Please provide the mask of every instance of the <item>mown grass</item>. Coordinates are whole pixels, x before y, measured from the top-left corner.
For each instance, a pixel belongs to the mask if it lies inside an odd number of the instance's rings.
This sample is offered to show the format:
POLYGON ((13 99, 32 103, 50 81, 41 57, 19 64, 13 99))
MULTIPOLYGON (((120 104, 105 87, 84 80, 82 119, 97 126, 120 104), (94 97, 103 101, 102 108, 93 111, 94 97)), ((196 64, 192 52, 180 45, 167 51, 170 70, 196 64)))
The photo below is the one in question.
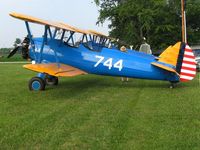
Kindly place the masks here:
POLYGON ((181 83, 174 89, 168 89, 168 82, 131 79, 129 83, 122 83, 119 78, 91 75, 80 76, 71 78, 61 78, 58 86, 54 87, 50 86, 43 92, 30 92, 27 87, 28 80, 35 75, 35 73, 22 69, 21 65, 11 64, 0 64, 0 149, 96 149, 123 149, 139 149, 143 150, 156 149, 178 149, 182 150, 191 149, 200 149, 200 101, 199 94, 200 86, 197 78, 193 81, 189 83, 181 83))

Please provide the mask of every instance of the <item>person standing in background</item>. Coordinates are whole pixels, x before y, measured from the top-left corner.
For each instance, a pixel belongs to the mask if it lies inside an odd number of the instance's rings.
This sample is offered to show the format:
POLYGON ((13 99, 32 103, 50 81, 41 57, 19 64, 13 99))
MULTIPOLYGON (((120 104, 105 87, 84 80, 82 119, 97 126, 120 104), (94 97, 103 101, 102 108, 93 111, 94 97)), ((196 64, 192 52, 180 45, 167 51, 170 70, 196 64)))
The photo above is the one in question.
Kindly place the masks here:
POLYGON ((146 41, 146 40, 145 36, 143 39, 143 43, 140 45, 139 52, 143 52, 148 54, 152 54, 152 52, 150 46, 146 41))
MULTIPOLYGON (((124 81, 128 82, 129 78, 127 77, 121 77, 121 81, 124 82, 124 81)), ((120 49, 120 51, 125 52, 127 52, 125 45, 124 47, 123 45, 120 49)))

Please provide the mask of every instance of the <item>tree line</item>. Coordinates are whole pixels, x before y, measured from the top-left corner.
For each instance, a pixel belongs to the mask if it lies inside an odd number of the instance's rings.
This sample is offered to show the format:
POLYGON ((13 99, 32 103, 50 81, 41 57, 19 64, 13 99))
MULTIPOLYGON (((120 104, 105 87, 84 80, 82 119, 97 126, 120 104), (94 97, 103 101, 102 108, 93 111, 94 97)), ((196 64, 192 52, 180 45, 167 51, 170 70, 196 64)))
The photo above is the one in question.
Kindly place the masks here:
MULTIPOLYGON (((19 45, 21 43, 21 39, 20 38, 16 38, 13 44, 13 45, 14 46, 9 48, 0 48, 0 56, 6 55, 9 54, 9 53, 13 48, 14 47, 18 47, 16 46, 19 45)), ((19 53, 21 53, 21 51, 16 52, 19 53)))
MULTIPOLYGON (((135 46, 141 44, 143 38, 144 36, 153 49, 154 50, 158 50, 163 49, 176 42, 181 40, 181 0, 93 0, 99 8, 99 15, 97 23, 98 24, 104 23, 106 20, 110 20, 109 28, 110 30, 109 35, 116 38, 126 42, 127 43, 135 46)), ((186 7, 187 22, 188 44, 196 44, 200 42, 200 0, 187 0, 186 7)))

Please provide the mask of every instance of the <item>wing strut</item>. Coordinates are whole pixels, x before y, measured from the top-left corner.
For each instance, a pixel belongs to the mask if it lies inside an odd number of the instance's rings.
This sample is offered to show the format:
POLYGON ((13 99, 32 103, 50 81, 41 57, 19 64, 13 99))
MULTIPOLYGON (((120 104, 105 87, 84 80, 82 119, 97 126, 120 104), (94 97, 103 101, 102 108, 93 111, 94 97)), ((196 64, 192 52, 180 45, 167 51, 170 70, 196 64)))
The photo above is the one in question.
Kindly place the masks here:
POLYGON ((62 44, 66 30, 63 29, 63 31, 60 42, 60 45, 62 45, 62 44))
POLYGON ((55 39, 58 29, 56 27, 55 30, 53 34, 53 39, 55 39))
POLYGON ((29 25, 29 24, 26 20, 25 23, 27 29, 28 35, 29 40, 30 38, 31 48, 33 49, 34 55, 35 60, 36 60, 35 49, 34 40, 33 42, 31 31, 29 25))
POLYGON ((66 42, 67 44, 70 40, 71 39, 74 46, 74 43, 73 36, 75 32, 72 32, 71 30, 69 38, 68 38, 66 42))
POLYGON ((49 26, 45 25, 45 29, 42 43, 40 50, 40 54, 39 58, 38 63, 41 63, 42 59, 42 55, 45 43, 47 42, 47 35, 48 27, 49 26))
POLYGON ((50 26, 48 26, 48 30, 51 40, 53 38, 50 26))

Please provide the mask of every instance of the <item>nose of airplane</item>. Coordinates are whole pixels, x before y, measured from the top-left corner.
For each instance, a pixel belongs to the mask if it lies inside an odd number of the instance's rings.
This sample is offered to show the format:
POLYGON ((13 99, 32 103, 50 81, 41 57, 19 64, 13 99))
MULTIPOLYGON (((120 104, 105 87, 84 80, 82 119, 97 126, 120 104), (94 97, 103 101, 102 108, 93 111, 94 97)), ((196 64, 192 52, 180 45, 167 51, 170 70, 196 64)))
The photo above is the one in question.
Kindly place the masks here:
POLYGON ((29 59, 29 45, 30 41, 28 37, 25 37, 25 38, 22 43, 21 43, 12 50, 10 52, 8 56, 6 57, 9 58, 16 54, 18 50, 19 52, 21 49, 22 58, 27 59, 29 59))
POLYGON ((29 59, 29 52, 30 46, 29 48, 30 40, 30 39, 26 37, 22 43, 22 57, 25 59, 29 59))

